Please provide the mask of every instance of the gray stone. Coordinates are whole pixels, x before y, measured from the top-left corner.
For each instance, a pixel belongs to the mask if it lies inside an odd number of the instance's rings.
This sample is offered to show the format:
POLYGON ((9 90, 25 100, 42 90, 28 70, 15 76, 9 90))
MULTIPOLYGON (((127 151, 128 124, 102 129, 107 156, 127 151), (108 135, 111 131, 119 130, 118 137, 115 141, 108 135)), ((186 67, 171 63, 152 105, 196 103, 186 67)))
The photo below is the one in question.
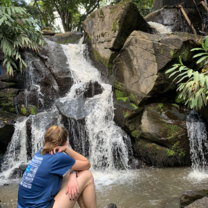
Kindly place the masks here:
POLYGON ((86 19, 84 22, 83 27, 86 33, 92 44, 94 55, 98 62, 100 62, 105 65, 109 69, 109 73, 112 73, 112 63, 113 59, 118 55, 117 51, 121 49, 124 43, 132 31, 139 30, 147 32, 151 31, 150 27, 139 13, 137 8, 135 4, 128 0, 126 1, 122 1, 116 5, 112 5, 104 7, 93 12, 86 19))
MULTIPOLYGON (((157 104, 152 104, 145 106, 143 113, 141 117, 141 123, 135 135, 136 139, 133 145, 135 155, 140 158, 148 164, 153 165, 158 167, 167 166, 186 165, 190 165, 189 152, 189 140, 187 135, 186 122, 186 115, 188 111, 187 109, 178 106, 178 107, 173 106, 170 104, 165 104, 159 103, 157 104)), ((134 131, 131 132, 134 134, 134 131)))
POLYGON ((180 33, 176 35, 154 35, 146 33, 139 31, 134 31, 128 38, 125 43, 118 57, 114 61, 113 75, 111 81, 117 91, 120 91, 119 94, 129 98, 131 100, 138 106, 141 102, 146 102, 151 99, 166 92, 171 89, 172 82, 164 72, 171 67, 174 62, 178 63, 178 57, 181 56, 184 61, 191 61, 193 53, 190 53, 190 49, 199 45, 200 44, 196 40, 200 38, 190 34, 184 33, 180 33))
POLYGON ((194 202, 188 206, 184 207, 187 208, 208 208, 208 198, 206 197, 201 198, 203 199, 199 199, 194 202))
POLYGON ((196 207, 198 208, 201 206, 194 206, 197 205, 205 203, 207 205, 208 190, 197 190, 195 191, 188 191, 184 192, 180 199, 180 208, 192 208, 196 207), (206 198, 201 201, 197 202, 192 206, 187 206, 189 205, 196 201, 196 200, 203 199, 201 198, 206 198))

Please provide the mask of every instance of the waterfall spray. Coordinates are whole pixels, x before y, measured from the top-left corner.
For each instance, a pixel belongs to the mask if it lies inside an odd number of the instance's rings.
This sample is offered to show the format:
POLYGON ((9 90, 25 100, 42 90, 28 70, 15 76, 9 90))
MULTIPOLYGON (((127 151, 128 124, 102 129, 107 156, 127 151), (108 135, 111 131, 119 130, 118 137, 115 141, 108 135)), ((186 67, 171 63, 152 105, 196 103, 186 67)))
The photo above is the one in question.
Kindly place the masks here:
POLYGON ((202 120, 197 112, 193 111, 191 111, 189 115, 187 117, 186 125, 187 127, 188 135, 190 143, 190 150, 192 165, 193 170, 195 171, 204 172, 208 170, 207 164, 208 148, 207 134, 206 130, 206 126, 204 122, 202 120))

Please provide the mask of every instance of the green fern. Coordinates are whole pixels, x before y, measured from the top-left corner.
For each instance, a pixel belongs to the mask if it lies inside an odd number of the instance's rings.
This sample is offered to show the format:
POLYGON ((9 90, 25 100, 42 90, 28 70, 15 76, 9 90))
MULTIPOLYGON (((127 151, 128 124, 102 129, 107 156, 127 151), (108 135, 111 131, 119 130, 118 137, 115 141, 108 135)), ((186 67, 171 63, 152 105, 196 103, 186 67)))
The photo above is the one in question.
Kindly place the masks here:
POLYGON ((12 6, 10 0, 2 0, 0 8, 0 42, 1 42, 0 46, 3 51, 4 55, 4 60, 3 65, 6 66, 8 74, 13 75, 13 70, 16 69, 21 71, 27 66, 22 58, 19 50, 28 48, 34 51, 38 51, 45 43, 42 36, 42 32, 35 30, 36 21, 28 14, 24 8, 12 6))
MULTIPOLYGON (((179 57, 179 64, 175 64, 172 68, 166 71, 166 73, 172 73, 168 76, 170 77, 175 76, 174 80, 173 81, 177 80, 178 87, 177 90, 179 93, 178 98, 182 98, 185 102, 185 105, 188 105, 189 108, 198 110, 207 105, 208 95, 207 97, 208 91, 208 71, 203 72, 199 73, 198 71, 194 71, 194 70, 187 67, 183 64, 181 57, 179 57), (186 81, 184 82, 181 81, 186 81)), ((207 36, 204 44, 202 38, 201 41, 202 48, 195 48, 190 51, 204 51, 195 55, 193 58, 200 58, 196 63, 198 64, 204 61, 205 61, 204 65, 208 64, 208 38, 207 36)))

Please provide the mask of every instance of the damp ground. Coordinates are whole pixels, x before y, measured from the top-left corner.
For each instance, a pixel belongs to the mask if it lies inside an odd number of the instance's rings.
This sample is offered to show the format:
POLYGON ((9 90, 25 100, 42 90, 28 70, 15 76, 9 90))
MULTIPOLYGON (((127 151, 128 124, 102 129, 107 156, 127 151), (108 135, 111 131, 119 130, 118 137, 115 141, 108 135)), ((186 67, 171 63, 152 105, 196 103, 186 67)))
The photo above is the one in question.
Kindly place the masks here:
MULTIPOLYGON (((179 208, 179 201, 180 197, 185 191, 189 190, 193 190, 208 189, 208 175, 201 173, 191 171, 191 168, 166 168, 162 169, 152 168, 145 168, 140 170, 128 171, 118 171, 111 173, 107 174, 96 172, 93 173, 95 179, 97 196, 97 200, 98 208, 104 208, 107 204, 112 203, 116 203, 118 208, 179 208)), ((16 208, 18 187, 18 181, 10 181, 11 183, 5 186, 0 185, 0 208, 16 208)), ((80 206, 76 205, 75 207, 77 208, 80 206)))

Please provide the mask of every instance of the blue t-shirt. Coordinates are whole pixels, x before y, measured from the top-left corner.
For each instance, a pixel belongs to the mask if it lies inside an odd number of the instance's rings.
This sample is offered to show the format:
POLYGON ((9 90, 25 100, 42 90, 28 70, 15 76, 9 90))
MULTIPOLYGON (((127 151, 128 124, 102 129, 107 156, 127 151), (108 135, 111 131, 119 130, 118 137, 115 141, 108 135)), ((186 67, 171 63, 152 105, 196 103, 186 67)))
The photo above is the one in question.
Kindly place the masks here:
POLYGON ((72 157, 69 156, 64 153, 57 153, 51 156, 50 154, 41 155, 39 150, 35 155, 28 166, 24 174, 19 187, 18 196, 18 208, 46 208, 49 204, 54 198, 57 193, 59 192, 63 177, 64 174, 74 165, 75 161, 72 157))

